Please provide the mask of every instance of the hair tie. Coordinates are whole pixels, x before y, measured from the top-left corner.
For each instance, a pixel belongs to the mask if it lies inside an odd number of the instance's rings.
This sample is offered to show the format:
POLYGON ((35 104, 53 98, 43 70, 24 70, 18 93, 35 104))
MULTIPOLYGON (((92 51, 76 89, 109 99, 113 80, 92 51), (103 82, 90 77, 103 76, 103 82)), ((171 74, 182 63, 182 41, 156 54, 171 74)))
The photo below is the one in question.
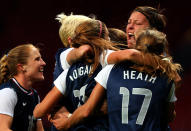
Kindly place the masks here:
POLYGON ((100 25, 100 28, 99 37, 101 37, 102 31, 102 22, 100 21, 98 21, 100 25))

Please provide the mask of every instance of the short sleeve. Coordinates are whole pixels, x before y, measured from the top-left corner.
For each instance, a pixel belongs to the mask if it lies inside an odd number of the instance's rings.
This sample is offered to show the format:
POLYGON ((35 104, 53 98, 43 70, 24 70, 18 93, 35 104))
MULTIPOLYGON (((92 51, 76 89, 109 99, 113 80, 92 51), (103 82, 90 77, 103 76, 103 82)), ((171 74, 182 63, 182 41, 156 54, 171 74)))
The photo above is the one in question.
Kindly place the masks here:
POLYGON ((109 55, 113 52, 115 51, 112 50, 105 50, 105 57, 103 56, 103 52, 100 56, 100 65, 101 63, 102 67, 104 67, 109 64, 108 63, 107 59, 109 55))
POLYGON ((108 79, 110 72, 114 65, 112 63, 111 65, 107 65, 106 67, 101 70, 95 78, 96 82, 97 82, 101 85, 106 89, 108 87, 106 87, 108 79))
POLYGON ((9 88, 3 88, 5 89, 1 89, 0 92, 0 114, 5 114, 10 116, 13 117, 14 113, 14 109, 16 105, 17 101, 17 95, 15 91, 13 89, 9 88))
POLYGON ((60 56, 60 59, 61 65, 63 69, 64 70, 69 68, 70 66, 66 59, 68 54, 73 48, 68 48, 68 49, 62 52, 60 56))
POLYGON ((54 82, 54 84, 59 91, 64 95, 66 91, 66 78, 68 71, 68 69, 67 69, 63 71, 54 82))

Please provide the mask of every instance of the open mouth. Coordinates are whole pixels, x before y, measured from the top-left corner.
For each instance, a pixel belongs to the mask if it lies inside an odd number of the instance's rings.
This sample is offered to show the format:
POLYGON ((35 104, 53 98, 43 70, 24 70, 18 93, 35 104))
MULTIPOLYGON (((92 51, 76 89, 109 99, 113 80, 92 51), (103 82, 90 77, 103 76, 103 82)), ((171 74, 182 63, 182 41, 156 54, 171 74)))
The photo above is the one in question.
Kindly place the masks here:
POLYGON ((136 44, 135 36, 134 33, 129 32, 128 35, 127 39, 128 47, 130 48, 134 48, 136 44))
POLYGON ((44 68, 40 68, 40 70, 38 71, 43 72, 44 70, 44 68))
POLYGON ((134 33, 129 33, 131 32, 128 33, 129 39, 134 38, 135 34, 134 36, 134 33))

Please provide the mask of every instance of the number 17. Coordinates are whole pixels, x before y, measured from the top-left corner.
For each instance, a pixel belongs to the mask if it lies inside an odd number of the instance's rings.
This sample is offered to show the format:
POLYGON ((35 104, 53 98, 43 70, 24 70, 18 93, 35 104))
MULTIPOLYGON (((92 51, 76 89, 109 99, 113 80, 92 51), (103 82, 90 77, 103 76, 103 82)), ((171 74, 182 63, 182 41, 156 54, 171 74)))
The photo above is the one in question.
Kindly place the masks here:
MULTIPOLYGON (((145 96, 143 102, 139 113, 136 121, 136 124, 141 125, 143 124, 148 108, 152 97, 152 93, 151 90, 143 88, 133 88, 132 93, 132 94, 137 95, 143 95, 145 96)), ((130 97, 129 99, 130 94, 128 89, 124 87, 120 87, 120 94, 124 95, 122 97, 122 124, 128 124, 128 111, 129 101, 130 97)))

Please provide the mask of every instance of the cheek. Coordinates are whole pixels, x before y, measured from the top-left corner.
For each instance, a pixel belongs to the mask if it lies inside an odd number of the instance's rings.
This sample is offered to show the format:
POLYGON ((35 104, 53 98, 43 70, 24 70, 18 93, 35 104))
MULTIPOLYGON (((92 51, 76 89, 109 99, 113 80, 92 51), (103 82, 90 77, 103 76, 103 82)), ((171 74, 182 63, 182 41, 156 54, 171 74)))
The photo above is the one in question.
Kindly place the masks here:
POLYGON ((35 68, 33 67, 34 68, 30 68, 27 70, 27 74, 30 76, 34 74, 35 72, 35 68))
POLYGON ((139 30, 144 29, 144 26, 136 26, 135 28, 135 32, 139 30))
POLYGON ((31 64, 33 65, 28 66, 28 72, 30 72, 32 74, 37 71, 38 68, 36 64, 31 64))
POLYGON ((146 25, 142 25, 140 26, 136 26, 134 31, 136 32, 141 30, 144 29, 148 28, 148 26, 146 25))
POLYGON ((128 24, 126 27, 126 33, 128 30, 128 24))

